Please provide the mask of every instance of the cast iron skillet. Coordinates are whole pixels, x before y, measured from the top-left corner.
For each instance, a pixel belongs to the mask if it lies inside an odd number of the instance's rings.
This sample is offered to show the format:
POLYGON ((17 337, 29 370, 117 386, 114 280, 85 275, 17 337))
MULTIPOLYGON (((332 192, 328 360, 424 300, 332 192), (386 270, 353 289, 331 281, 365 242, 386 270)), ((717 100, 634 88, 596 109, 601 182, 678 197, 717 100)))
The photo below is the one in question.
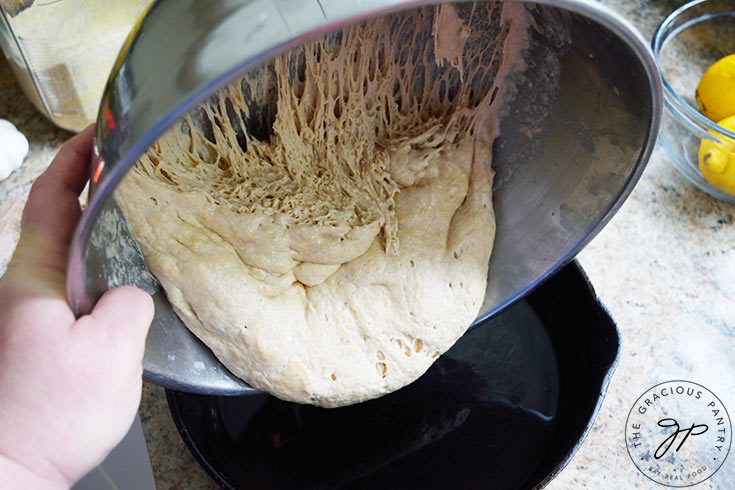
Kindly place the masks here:
POLYGON ((263 393, 238 397, 206 396, 167 390, 168 403, 180 435, 197 460, 223 489, 335 488, 380 489, 437 488, 528 489, 544 487, 571 459, 592 425, 619 357, 620 340, 617 328, 597 299, 580 266, 574 261, 521 302, 470 331, 421 378, 406 388, 379 399, 339 409, 324 409, 284 402, 263 393))

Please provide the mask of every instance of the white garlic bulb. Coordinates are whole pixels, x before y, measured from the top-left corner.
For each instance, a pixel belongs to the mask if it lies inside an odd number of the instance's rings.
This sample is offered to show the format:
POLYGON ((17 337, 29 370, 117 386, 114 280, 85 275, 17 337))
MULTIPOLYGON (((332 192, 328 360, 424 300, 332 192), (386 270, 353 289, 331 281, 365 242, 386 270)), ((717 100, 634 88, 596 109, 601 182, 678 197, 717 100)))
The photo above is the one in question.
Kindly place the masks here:
POLYGON ((15 170, 20 167, 29 150, 29 144, 26 138, 11 122, 4 119, 0 119, 0 181, 5 179, 15 170))

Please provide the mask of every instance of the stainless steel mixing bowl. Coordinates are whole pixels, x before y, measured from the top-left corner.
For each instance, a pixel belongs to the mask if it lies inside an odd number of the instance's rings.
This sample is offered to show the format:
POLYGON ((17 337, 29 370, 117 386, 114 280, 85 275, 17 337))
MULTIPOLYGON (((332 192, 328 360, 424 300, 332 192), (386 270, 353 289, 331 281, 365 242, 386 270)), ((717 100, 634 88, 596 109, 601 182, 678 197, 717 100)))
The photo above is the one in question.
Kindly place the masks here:
MULTIPOLYGON (((530 34, 533 46, 526 52, 527 72, 517 85, 518 92, 501 126, 501 135, 494 148, 494 167, 497 173, 494 199, 498 224, 496 241, 489 268, 487 294, 475 324, 499 312, 529 292, 573 258, 616 212, 642 173, 656 139, 662 111, 662 92, 658 72, 646 42, 622 18, 591 0, 545 0, 527 6, 540 22, 530 34)), ((414 0, 160 0, 155 2, 123 49, 111 75, 99 113, 88 206, 75 230, 68 264, 67 295, 76 314, 88 313, 97 298, 107 289, 122 284, 134 284, 152 293, 157 307, 144 359, 145 378, 174 389, 203 393, 234 394, 253 390, 229 373, 183 325, 170 306, 157 281, 149 274, 112 196, 115 187, 145 149, 171 125, 217 89, 271 60, 275 55, 350 24, 407 9, 426 7, 438 2, 414 0)), ((473 26, 474 29, 499 29, 498 25, 473 26)))

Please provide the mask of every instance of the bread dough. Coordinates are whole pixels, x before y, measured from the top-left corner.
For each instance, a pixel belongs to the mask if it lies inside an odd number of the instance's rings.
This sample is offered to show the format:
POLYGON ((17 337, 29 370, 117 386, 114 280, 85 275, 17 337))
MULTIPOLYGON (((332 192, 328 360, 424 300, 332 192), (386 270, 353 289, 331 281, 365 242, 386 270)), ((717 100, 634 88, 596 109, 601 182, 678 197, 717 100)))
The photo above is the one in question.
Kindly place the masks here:
MULTIPOLYGON (((440 31, 413 56, 406 56, 406 33, 462 20, 455 10, 449 17, 429 7, 366 22, 280 56, 257 76, 228 86, 181 125, 166 133, 146 154, 120 185, 116 195, 150 269, 162 284, 176 313, 233 373, 254 386, 283 399, 329 407, 345 405, 381 396, 415 380, 464 333, 476 316, 483 300, 495 228, 492 200, 491 146, 497 134, 497 83, 474 84, 458 83, 459 76, 472 81, 481 65, 461 66, 456 47, 442 50, 440 31), (275 97, 275 117, 267 137, 255 137, 245 121, 263 115, 252 112, 259 93, 275 97), (448 52, 452 59, 438 61, 435 53, 448 52)), ((465 26, 457 29, 468 34, 459 50, 485 50, 465 26)), ((502 5, 488 5, 472 15, 493 15, 502 5)), ((505 58, 501 43, 496 43, 493 55, 505 58)))

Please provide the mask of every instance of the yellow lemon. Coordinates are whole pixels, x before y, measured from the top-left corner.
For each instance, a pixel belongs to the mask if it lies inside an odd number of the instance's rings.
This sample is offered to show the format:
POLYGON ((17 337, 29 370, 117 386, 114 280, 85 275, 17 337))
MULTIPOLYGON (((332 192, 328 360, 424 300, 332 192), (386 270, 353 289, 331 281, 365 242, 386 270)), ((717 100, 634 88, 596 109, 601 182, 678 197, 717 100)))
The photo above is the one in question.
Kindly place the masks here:
MULTIPOLYGON (((727 138, 709 131, 721 141, 719 143, 711 140, 702 140, 699 151, 699 167, 705 179, 714 187, 730 194, 735 195, 735 140, 727 138)), ((735 114, 721 120, 717 124, 731 131, 735 131, 735 114)))
POLYGON ((696 89, 696 100, 700 111, 707 117, 713 121, 718 121, 735 114, 735 53, 722 58, 708 68, 702 77, 696 89))

